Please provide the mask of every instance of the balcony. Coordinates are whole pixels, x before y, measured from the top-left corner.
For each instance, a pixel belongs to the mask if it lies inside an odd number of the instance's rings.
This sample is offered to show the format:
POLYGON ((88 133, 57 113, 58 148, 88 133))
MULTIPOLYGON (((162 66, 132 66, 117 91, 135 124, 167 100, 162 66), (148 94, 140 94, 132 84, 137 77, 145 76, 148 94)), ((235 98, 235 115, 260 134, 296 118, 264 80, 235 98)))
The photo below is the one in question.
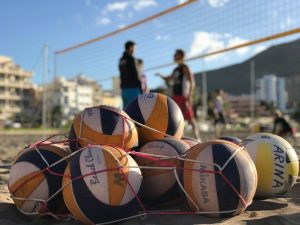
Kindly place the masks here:
POLYGON ((26 71, 22 69, 17 69, 1 68, 0 66, 0 74, 10 74, 17 75, 23 77, 32 77, 32 72, 26 71))
POLYGON ((32 83, 29 82, 15 81, 0 80, 0 86, 9 87, 24 89, 30 89, 32 87, 32 83))

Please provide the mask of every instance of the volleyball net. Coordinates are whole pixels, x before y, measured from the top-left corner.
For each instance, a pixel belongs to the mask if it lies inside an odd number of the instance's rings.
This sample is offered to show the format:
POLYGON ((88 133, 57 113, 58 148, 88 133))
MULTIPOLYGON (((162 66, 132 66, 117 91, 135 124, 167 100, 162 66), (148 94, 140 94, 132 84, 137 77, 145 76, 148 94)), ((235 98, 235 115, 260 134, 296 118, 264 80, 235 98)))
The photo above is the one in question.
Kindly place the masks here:
MULTIPOLYGON (((149 15, 145 12, 145 18, 128 24, 111 25, 111 32, 107 33, 81 43, 68 46, 55 52, 55 76, 73 77, 79 74, 83 74, 98 81, 104 88, 110 89, 113 75, 119 77, 118 61, 124 50, 124 43, 129 40, 133 40, 137 45, 136 57, 143 59, 145 72, 148 78, 150 88, 155 88, 163 86, 163 81, 156 77, 154 73, 170 74, 174 67, 173 56, 175 49, 182 48, 186 53, 186 59, 193 72, 208 71, 244 61, 265 50, 272 45, 290 41, 299 37, 300 29, 300 1, 261 1, 257 0, 251 1, 209 0, 190 0, 188 1, 151 1, 158 11, 155 15, 149 15)), ((124 17, 129 21, 134 20, 136 11, 126 13, 114 12, 108 14, 111 18, 124 17)))

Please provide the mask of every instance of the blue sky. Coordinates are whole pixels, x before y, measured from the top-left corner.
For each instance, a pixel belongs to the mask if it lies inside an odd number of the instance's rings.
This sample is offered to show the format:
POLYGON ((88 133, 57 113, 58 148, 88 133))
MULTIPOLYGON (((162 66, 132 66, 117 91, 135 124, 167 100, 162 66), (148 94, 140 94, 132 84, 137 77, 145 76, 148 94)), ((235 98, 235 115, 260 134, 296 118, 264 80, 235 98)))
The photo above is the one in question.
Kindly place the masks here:
MULTIPOLYGON (((65 54, 58 57, 58 74, 70 77, 83 73, 90 77, 99 81, 106 88, 110 88, 110 82, 102 79, 118 74, 117 62, 123 50, 123 44, 127 39, 135 40, 137 44, 136 56, 144 59, 146 68, 171 62, 173 53, 176 48, 183 48, 189 57, 213 51, 272 34, 284 31, 298 27, 300 23, 300 1, 290 1, 284 0, 268 1, 254 0, 250 1, 242 0, 238 1, 230 0, 201 0, 184 8, 143 25, 100 42, 65 54)), ((41 66, 41 60, 35 64, 45 42, 49 47, 49 78, 53 77, 53 52, 110 32, 183 2, 182 0, 59 0, 25 0, 0 1, 1 12, 0 17, 1 30, 0 34, 0 55, 12 56, 16 62, 26 69, 35 69, 34 83, 42 83, 41 66)), ((272 45, 296 39, 299 35, 289 37, 241 49, 228 53, 222 54, 204 59, 206 69, 211 69, 243 61, 272 45)), ((170 73, 173 67, 168 67, 163 69, 147 72, 150 87, 155 87, 162 84, 161 80, 153 76, 155 72, 170 73)), ((199 60, 188 63, 195 72, 202 70, 203 63, 199 60)))

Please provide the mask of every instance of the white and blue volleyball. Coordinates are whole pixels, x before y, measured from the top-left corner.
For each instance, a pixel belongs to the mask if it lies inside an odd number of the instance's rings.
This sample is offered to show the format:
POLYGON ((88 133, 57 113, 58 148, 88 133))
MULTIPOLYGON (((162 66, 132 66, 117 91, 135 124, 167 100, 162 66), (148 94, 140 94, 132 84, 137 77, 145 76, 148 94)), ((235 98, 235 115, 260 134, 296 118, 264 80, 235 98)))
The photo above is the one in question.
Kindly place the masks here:
POLYGON ((138 215, 138 209, 139 205, 137 197, 139 192, 142 180, 141 172, 133 158, 120 149, 107 146, 88 146, 76 154, 72 159, 68 165, 65 172, 65 176, 63 180, 63 194, 66 205, 70 211, 77 219, 86 224, 94 224, 103 223, 121 220, 134 215, 138 215))

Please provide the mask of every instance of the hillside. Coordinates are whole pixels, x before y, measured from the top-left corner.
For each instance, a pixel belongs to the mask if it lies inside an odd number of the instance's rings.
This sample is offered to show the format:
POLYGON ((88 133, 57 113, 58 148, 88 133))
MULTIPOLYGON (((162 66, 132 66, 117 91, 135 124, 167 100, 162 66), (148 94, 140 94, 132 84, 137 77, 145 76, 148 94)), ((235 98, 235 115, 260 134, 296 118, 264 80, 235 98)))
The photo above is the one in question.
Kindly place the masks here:
MULTIPOLYGON (((207 79, 208 91, 210 92, 219 88, 221 88, 227 92, 233 94, 250 93, 250 63, 252 60, 255 61, 255 74, 256 78, 260 78, 265 74, 275 74, 281 77, 288 77, 296 74, 300 74, 300 38, 298 40, 274 46, 273 46, 241 63, 214 70, 207 71, 207 79)), ((201 85, 201 78, 200 73, 196 73, 195 76, 197 85, 201 85)))

